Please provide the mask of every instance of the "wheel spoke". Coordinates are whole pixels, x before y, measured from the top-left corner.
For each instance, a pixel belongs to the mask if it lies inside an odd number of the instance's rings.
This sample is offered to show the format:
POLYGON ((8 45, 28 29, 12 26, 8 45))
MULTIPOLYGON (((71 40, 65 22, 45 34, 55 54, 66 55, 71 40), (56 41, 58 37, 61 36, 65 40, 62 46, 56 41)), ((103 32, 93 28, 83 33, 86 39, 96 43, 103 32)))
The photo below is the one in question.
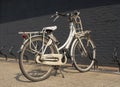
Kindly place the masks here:
MULTIPOLYGON (((19 62, 20 68, 24 76, 28 79, 32 81, 38 81, 43 80, 49 77, 52 69, 53 67, 51 66, 42 64, 42 61, 41 64, 36 62, 35 59, 36 61, 36 55, 38 55, 38 53, 42 46, 42 37, 33 37, 35 38, 31 38, 32 43, 31 44, 29 40, 24 46, 22 51, 20 55, 20 60, 19 62), (31 45, 32 51, 30 48, 30 43, 31 45)), ((49 53, 47 54, 51 53, 49 54, 56 52, 56 51, 53 44, 48 47, 47 48, 45 53, 49 53)), ((49 40, 45 39, 45 43, 49 42, 47 41, 49 40)))
POLYGON ((82 37, 81 39, 80 37, 81 41, 80 43, 79 40, 75 40, 77 41, 75 42, 72 50, 74 50, 72 52, 73 58, 74 62, 73 60, 75 66, 77 70, 82 71, 82 72, 90 70, 90 69, 94 63, 93 55, 95 55, 94 45, 92 41, 89 39, 89 40, 84 37, 82 37), (81 43, 82 42, 83 45, 80 45, 81 43))

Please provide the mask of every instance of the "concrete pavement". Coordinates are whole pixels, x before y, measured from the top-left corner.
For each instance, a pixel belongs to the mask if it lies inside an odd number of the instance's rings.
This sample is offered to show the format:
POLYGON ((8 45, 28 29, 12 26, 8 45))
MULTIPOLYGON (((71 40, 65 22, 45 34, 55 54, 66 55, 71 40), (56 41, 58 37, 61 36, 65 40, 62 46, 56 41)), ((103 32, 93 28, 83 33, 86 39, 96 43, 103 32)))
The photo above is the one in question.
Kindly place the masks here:
POLYGON ((61 74, 57 74, 57 76, 49 76, 51 77, 47 79, 42 81, 36 82, 32 82, 28 80, 21 74, 18 64, 19 63, 14 61, 14 60, 6 62, 7 61, 1 60, 0 61, 0 87, 120 87, 120 75, 118 74, 102 73, 94 72, 88 71, 90 72, 80 73, 72 67, 70 67, 64 68, 63 74, 65 75, 65 78, 62 78, 61 74))

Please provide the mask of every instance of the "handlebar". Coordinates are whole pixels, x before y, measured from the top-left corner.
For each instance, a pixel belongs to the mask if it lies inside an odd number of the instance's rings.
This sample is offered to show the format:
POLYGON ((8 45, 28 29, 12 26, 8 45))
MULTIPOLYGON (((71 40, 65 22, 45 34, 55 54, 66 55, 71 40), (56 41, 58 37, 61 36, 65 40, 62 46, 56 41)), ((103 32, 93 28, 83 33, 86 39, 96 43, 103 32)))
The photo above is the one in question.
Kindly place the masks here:
POLYGON ((81 11, 76 11, 75 9, 75 11, 68 13, 61 13, 57 12, 53 15, 50 17, 55 19, 53 20, 56 21, 60 16, 65 17, 71 18, 71 17, 75 16, 79 16, 80 12, 81 11))

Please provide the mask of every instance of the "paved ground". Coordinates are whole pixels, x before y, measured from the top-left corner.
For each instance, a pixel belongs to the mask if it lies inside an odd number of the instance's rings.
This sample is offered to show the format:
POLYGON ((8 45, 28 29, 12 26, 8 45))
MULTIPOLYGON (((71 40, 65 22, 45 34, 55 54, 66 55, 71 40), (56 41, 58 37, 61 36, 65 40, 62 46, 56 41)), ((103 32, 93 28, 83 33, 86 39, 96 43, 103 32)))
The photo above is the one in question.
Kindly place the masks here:
POLYGON ((0 60, 0 87, 120 87, 120 75, 107 73, 90 72, 80 73, 72 68, 71 67, 65 68, 63 72, 65 76, 65 78, 62 78, 60 73, 56 76, 52 76, 49 78, 43 81, 37 82, 32 82, 26 79, 21 73, 19 69, 18 63, 14 61, 10 61, 6 62, 7 61, 0 60))

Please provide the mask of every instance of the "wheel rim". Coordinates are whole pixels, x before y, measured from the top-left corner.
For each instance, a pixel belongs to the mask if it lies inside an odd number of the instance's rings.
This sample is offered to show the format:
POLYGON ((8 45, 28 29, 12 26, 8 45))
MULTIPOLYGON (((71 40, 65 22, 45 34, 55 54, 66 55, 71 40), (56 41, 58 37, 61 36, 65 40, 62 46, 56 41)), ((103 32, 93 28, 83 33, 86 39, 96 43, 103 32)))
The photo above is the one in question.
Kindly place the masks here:
POLYGON ((78 44, 78 41, 76 41, 76 42, 73 49, 73 59, 75 67, 80 71, 87 71, 91 68, 94 63, 95 55, 95 51, 96 53, 95 48, 93 43, 90 39, 88 44, 88 40, 85 38, 80 39, 82 40, 83 44, 87 50, 87 55, 82 51, 82 47, 78 44))

